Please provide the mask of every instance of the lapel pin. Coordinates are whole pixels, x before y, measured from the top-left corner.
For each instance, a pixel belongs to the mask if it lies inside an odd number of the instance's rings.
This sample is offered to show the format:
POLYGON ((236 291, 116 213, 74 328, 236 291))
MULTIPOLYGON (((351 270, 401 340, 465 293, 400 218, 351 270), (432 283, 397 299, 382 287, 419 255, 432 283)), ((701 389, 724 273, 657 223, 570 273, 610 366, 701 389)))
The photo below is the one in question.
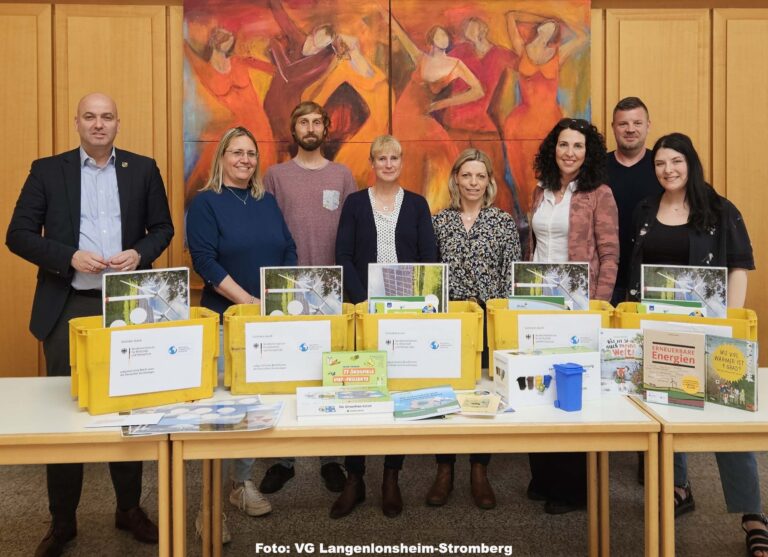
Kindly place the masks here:
POLYGON ((127 168, 128 166, 128 162, 122 162, 121 165, 123 168, 127 168))

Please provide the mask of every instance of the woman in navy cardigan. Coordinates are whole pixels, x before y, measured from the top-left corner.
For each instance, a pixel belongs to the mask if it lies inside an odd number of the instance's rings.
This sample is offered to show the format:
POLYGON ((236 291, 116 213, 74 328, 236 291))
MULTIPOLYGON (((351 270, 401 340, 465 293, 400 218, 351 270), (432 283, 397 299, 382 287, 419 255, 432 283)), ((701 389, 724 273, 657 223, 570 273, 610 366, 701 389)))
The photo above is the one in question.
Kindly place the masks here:
MULTIPOLYGON (((336 263, 344 268, 344 285, 347 297, 352 303, 359 303, 367 299, 368 263, 408 263, 439 262, 429 206, 424 198, 401 187, 398 180, 402 169, 402 147, 396 138, 386 135, 375 139, 371 146, 370 159, 376 178, 373 186, 348 196, 342 209, 336 243, 336 263)), ((344 489, 331 508, 331 518, 340 518, 352 512, 356 505, 365 499, 365 485, 363 479, 365 464, 365 456, 346 456, 345 463, 348 475, 344 489)), ((385 457, 382 489, 382 510, 387 517, 395 517, 402 512, 402 499, 398 485, 398 475, 404 460, 404 455, 389 455, 385 457)))

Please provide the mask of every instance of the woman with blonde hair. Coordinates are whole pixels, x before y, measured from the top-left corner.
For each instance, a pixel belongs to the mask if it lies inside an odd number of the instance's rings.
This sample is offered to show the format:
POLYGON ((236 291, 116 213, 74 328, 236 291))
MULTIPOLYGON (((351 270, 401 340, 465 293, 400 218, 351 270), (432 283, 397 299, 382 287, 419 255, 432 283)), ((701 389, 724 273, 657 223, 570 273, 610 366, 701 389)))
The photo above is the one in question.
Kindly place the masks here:
MULTIPOLYGON (((516 226, 512 216, 493 205, 497 191, 492 162, 484 152, 474 148, 469 148, 460 153, 453 165, 448 184, 451 206, 434 216, 433 221, 441 261, 449 265, 449 296, 451 300, 472 300, 485 307, 486 300, 511 296, 511 263, 521 259, 521 246, 516 226)), ((472 496, 476 505, 484 510, 494 508, 496 504, 495 496, 487 477, 487 467, 490 461, 490 454, 471 454, 470 458, 471 470, 470 475, 472 496)), ((446 503, 453 486, 455 454, 436 455, 437 467, 436 478, 426 497, 427 505, 441 506, 446 503)), ((488 356, 485 351, 483 357, 486 364, 488 356)))
MULTIPOLYGON (((264 266, 289 266, 297 263, 296 246, 273 196, 265 191, 259 177, 259 151, 254 135, 244 127, 235 127, 226 131, 220 140, 214 156, 208 181, 190 204, 186 220, 186 237, 194 269, 205 280, 200 304, 221 314, 232 304, 257 304, 260 291, 260 268, 264 266)), ((248 515, 259 516, 271 512, 271 506, 251 481, 252 458, 232 460, 230 471, 232 483, 229 501, 248 515)), ((223 356, 218 360, 223 364, 223 356)))

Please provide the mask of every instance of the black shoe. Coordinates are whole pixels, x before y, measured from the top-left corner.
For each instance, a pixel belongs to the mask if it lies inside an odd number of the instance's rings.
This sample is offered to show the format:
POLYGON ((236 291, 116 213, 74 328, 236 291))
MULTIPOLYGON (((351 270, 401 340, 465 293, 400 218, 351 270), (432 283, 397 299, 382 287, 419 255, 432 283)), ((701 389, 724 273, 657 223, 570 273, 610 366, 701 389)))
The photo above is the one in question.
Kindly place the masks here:
POLYGON ((259 486, 259 491, 264 494, 270 494, 279 491, 285 484, 289 480, 294 477, 295 473, 293 467, 288 468, 280 464, 275 464, 267 470, 259 486))
POLYGON ((122 530, 130 531, 135 539, 143 543, 154 544, 158 544, 158 528, 147 516, 141 507, 137 506, 125 511, 117 509, 115 513, 115 527, 122 530))
POLYGON ((325 486, 330 492, 339 493, 343 491, 346 480, 346 476, 341 465, 335 462, 332 462, 321 465, 320 473, 325 482, 325 486))
POLYGON ((67 543, 76 537, 77 533, 76 522, 53 522, 46 534, 35 550, 34 557, 58 557, 63 554, 64 548, 67 543))
POLYGON ((552 515, 564 514, 584 509, 586 507, 586 503, 575 503, 563 500, 548 500, 544 506, 545 513, 552 515))
POLYGON ((686 485, 682 486, 685 491, 685 497, 680 496, 678 492, 675 489, 674 496, 674 514, 676 518, 684 514, 691 512, 695 510, 695 502, 691 490, 690 483, 686 483, 686 485))

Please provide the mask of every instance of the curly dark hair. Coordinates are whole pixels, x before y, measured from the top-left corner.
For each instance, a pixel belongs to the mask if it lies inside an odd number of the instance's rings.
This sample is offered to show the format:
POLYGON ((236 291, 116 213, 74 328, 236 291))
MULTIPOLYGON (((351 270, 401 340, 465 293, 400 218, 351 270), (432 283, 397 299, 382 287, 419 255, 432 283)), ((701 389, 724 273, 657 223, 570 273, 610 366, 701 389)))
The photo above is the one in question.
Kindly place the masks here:
POLYGON ((555 158, 556 146, 561 132, 566 129, 571 129, 582 133, 586 139, 586 153, 584 161, 577 176, 577 186, 576 191, 592 191, 606 182, 606 160, 607 156, 604 138, 595 126, 582 119, 565 118, 560 120, 543 140, 536 155, 534 165, 536 176, 544 189, 557 190, 561 187, 561 173, 555 158))
POLYGON ((704 178, 703 166, 690 138, 684 134, 676 132, 661 137, 655 143, 652 150, 654 161, 659 150, 663 148, 670 149, 682 154, 686 161, 688 168, 688 174, 685 192, 685 198, 689 208, 689 223, 697 232, 703 232, 712 226, 717 224, 722 207, 722 198, 704 178))

